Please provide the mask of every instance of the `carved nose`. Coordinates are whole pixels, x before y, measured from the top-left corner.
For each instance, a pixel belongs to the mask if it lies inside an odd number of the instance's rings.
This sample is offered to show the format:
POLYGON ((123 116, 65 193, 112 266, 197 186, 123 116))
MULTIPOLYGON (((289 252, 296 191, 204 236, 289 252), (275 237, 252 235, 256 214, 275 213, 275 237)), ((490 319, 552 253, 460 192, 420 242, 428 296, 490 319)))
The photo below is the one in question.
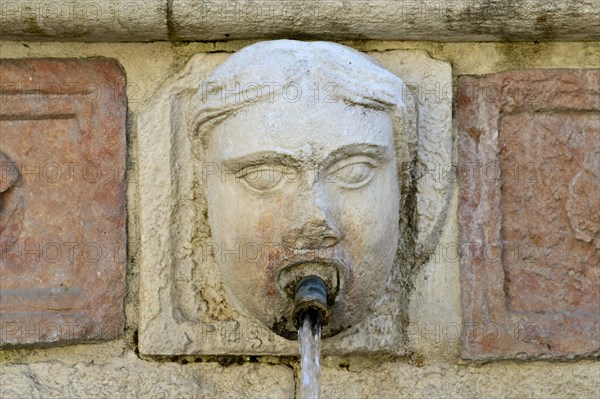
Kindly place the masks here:
POLYGON ((302 226, 298 228, 290 228, 285 234, 283 238, 283 243, 287 248, 294 249, 307 249, 311 250, 325 248, 334 246, 340 241, 341 235, 337 229, 333 228, 324 220, 313 220, 306 223, 302 226))

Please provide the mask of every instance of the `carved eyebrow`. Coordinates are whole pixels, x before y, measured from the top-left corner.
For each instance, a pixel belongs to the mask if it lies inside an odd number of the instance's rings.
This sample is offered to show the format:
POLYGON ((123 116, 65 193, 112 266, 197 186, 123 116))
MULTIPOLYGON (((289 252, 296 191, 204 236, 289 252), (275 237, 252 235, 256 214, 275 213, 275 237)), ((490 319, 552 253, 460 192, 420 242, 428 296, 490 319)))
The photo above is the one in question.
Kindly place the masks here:
POLYGON ((348 157, 360 155, 364 155, 369 156, 379 161, 384 161, 387 157, 387 152, 388 148, 386 147, 374 144, 358 143, 360 144, 352 144, 346 145, 335 150, 327 157, 323 163, 323 167, 327 168, 339 161, 348 157))
POLYGON ((262 151, 224 161, 222 166, 230 173, 236 173, 248 167, 266 164, 271 165, 282 165, 296 168, 300 166, 300 161, 288 154, 284 154, 273 151, 262 151))

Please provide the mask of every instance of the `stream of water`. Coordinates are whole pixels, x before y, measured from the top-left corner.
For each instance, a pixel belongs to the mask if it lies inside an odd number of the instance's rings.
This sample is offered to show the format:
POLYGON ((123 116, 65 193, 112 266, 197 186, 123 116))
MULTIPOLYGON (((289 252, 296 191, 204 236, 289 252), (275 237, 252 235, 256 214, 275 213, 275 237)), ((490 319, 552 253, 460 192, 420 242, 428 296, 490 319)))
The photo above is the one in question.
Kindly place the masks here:
POLYGON ((301 390, 303 399, 318 399, 320 395, 320 384, 321 372, 320 357, 321 335, 321 326, 318 317, 315 317, 314 312, 306 312, 302 315, 301 326, 298 331, 299 348, 301 359, 301 372, 302 378, 301 383, 302 387, 301 390))

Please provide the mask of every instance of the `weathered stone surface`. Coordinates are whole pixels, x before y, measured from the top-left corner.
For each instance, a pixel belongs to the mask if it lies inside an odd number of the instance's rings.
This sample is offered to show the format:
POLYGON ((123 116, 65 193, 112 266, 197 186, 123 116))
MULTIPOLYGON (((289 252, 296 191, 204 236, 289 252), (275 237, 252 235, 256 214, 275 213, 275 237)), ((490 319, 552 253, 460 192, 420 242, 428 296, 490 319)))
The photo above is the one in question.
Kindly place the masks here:
MULTIPOLYGON (((223 282, 213 255, 236 260, 255 256, 255 252, 246 253, 246 242, 226 243, 215 241, 215 227, 208 228, 206 216, 213 217, 214 208, 209 210, 202 191, 207 185, 202 173, 209 166, 222 166, 219 162, 196 164, 192 161, 192 148, 188 135, 189 100, 216 65, 225 58, 221 55, 200 55, 192 59, 184 71, 170 80, 158 93, 138 120, 140 141, 140 183, 142 244, 141 257, 140 350, 148 354, 297 354, 297 343, 293 340, 286 340, 276 335, 263 323, 243 312, 225 291, 225 286, 238 279, 234 273, 228 281, 223 282)), ((417 51, 392 51, 373 54, 383 65, 407 81, 420 106, 418 142, 414 143, 420 166, 432 170, 451 163, 452 146, 451 131, 451 71, 448 63, 431 59, 425 53, 417 51)), ((401 333, 402 298, 396 285, 399 278, 395 275, 382 297, 364 319, 345 331, 324 342, 324 353, 386 352, 395 354, 404 352, 401 333)), ((417 206, 420 251, 434 247, 444 223, 450 190, 448 182, 425 177, 417 182, 417 195, 427 199, 417 206)), ((411 258, 413 252, 400 251, 407 259, 397 258, 394 269, 400 273, 411 264, 421 261, 421 255, 411 258)), ((219 205, 224 207, 233 201, 236 196, 230 196, 219 205)), ((328 93, 325 86, 320 97, 325 100, 328 93)), ((315 93, 303 90, 312 99, 315 93)), ((289 212, 288 206, 277 211, 289 212)), ((230 223, 240 224, 241 217, 230 223)), ((254 288, 257 295, 263 287, 254 288)))
POLYGON ((98 58, 83 60, 52 60, 36 59, 4 60, 0 62, 1 107, 0 112, 0 250, 0 346, 57 344, 87 340, 108 339, 121 335, 124 322, 123 308, 126 240, 125 231, 125 121, 126 115, 125 76, 118 63, 111 59, 98 58))
MULTIPOLYGON (((364 364, 349 362, 334 363, 324 359, 321 388, 321 395, 325 398, 453 398, 461 399, 480 398, 597 398, 599 393, 598 380, 600 376, 600 370, 597 364, 589 361, 576 364, 541 362, 531 364, 521 363, 499 362, 482 365, 465 365, 445 364, 427 365, 420 367, 403 363, 364 364)), ((299 386, 296 397, 300 397, 299 386)))
POLYGON ((0 2, 0 37, 7 40, 45 40, 98 41, 138 41, 167 40, 169 36, 167 24, 167 1, 160 0, 131 1, 127 0, 107 1, 85 0, 67 1, 8 0, 0 2))
POLYGON ((145 1, 117 0, 105 1, 83 0, 65 2, 55 1, 7 0, 0 3, 0 37, 9 40, 43 40, 110 41, 190 40, 213 41, 240 39, 295 37, 334 39, 426 40, 447 41, 552 40, 594 40, 599 38, 599 11, 595 1, 555 1, 529 0, 509 3, 489 0, 455 1, 428 0, 409 2, 382 0, 345 0, 327 1, 305 0, 245 0, 241 1, 227 0, 159 0, 145 1))
POLYGON ((187 398, 290 398, 294 397, 294 378, 292 369, 285 366, 257 364, 233 365, 225 368, 216 363, 199 363, 183 365, 178 363, 143 361, 130 352, 122 357, 113 358, 106 362, 95 361, 72 363, 57 361, 48 361, 29 364, 0 364, 0 398, 41 398, 89 397, 138 398, 170 398, 174 397, 187 398))
MULTIPOLYGON (((329 397, 352 398, 378 397, 397 398, 406 392, 406 397, 423 398, 426 392, 432 392, 431 397, 460 398, 599 398, 600 363, 580 360, 565 362, 494 362, 466 367, 446 366, 437 353, 416 352, 425 356, 425 363, 434 365, 414 367, 401 360, 372 368, 367 365, 372 356, 354 356, 348 370, 331 370, 346 362, 346 358, 325 366, 323 391, 329 397)), ((136 395, 133 391, 139 388, 140 395, 150 390, 164 397, 192 397, 181 384, 190 380, 176 378, 179 372, 186 373, 190 364, 168 363, 168 372, 161 361, 154 361, 147 367, 134 362, 132 368, 116 366, 117 371, 102 373, 103 368, 114 370, 105 359, 120 356, 122 339, 99 344, 36 349, 0 351, 0 362, 20 363, 0 369, 0 389, 18 391, 26 384, 35 392, 51 387, 58 397, 66 397, 69 389, 76 393, 84 386, 85 394, 71 396, 100 397, 106 394, 117 398, 136 395), (43 374, 31 372, 39 361, 54 373, 35 380, 43 374), (72 378, 64 378, 58 388, 54 376, 67 374, 72 378), (27 373, 13 379, 12 367, 27 373), (128 393, 127 383, 132 387, 129 395, 114 393, 120 389, 128 393), (142 376, 148 372, 152 377, 147 380, 136 375, 137 370, 142 376), (65 373, 57 371, 65 366, 65 373), (141 388, 136 381, 143 381, 141 388)), ((380 49, 382 53, 369 53, 376 56, 395 52, 400 60, 404 51, 383 51, 391 49, 425 49, 432 57, 449 61, 455 75, 477 75, 524 67, 557 68, 597 67, 600 60, 598 42, 487 43, 358 42, 351 44, 364 51, 380 49)), ((26 43, 16 42, 0 42, 1 57, 86 57, 100 55, 117 58, 127 71, 129 111, 135 116, 156 89, 179 65, 179 58, 192 52, 213 51, 232 52, 245 44, 240 42, 190 43, 185 46, 172 46, 164 42, 138 44, 134 43, 26 43)), ((454 363, 458 353, 457 336, 461 312, 455 298, 460 297, 457 261, 442 251, 437 265, 422 276, 422 283, 413 292, 421 297, 410 302, 415 311, 410 314, 410 323, 415 320, 415 314, 422 313, 428 317, 426 325, 419 324, 408 333, 428 346, 436 344, 448 352, 447 362, 454 363)), ((237 366, 202 368, 191 364, 194 376, 204 388, 205 397, 229 397, 242 396, 236 389, 244 381, 239 374, 229 372, 237 366)), ((130 309, 127 323, 134 329, 137 325, 138 304, 136 290, 140 260, 134 243, 131 244, 127 303, 130 309)), ((128 182, 129 241, 138 234, 136 219, 138 215, 137 182, 137 158, 131 157, 128 182)), ((134 119, 128 138, 132 144, 137 144, 134 119)), ((149 136, 149 146, 141 150, 153 152, 158 144, 149 136)), ((452 235, 449 248, 454 248, 457 241, 452 235)), ((206 58, 223 57, 227 54, 212 54, 206 58)), ((448 219, 455 219, 454 204, 448 219)), ((258 379, 257 384, 268 384, 269 380, 258 379)), ((17 397, 28 397, 37 395, 22 393, 17 397)), ((410 77, 401 75, 406 82, 412 82, 410 77)), ((264 397, 266 393, 247 396, 264 397)), ((281 391, 288 386, 280 383, 281 391)), ((267 368, 261 375, 271 373, 267 368)), ((376 357, 373 363, 382 363, 376 357)), ((281 392, 277 386, 272 391, 281 392)))
POLYGON ((292 37, 318 37, 324 39, 432 40, 441 41, 541 40, 597 39, 600 26, 599 11, 594 1, 582 1, 578 2, 529 0, 513 3, 485 0, 463 1, 445 1, 429 0, 414 2, 379 0, 372 1, 354 0, 323 1, 305 0, 291 2, 286 0, 270 1, 218 1, 173 0, 172 13, 173 38, 189 40, 215 40, 292 37))
MULTIPOLYGON (((107 360, 80 360, 75 362, 63 359, 32 362, 28 364, 15 364, 7 363, 0 365, 0 397, 5 398, 121 397, 142 398, 176 397, 213 398, 217 397, 238 398, 286 398, 301 397, 300 386, 295 387, 293 368, 279 365, 252 364, 221 366, 216 363, 188 363, 144 361, 129 353, 107 360)), ((328 398, 363 398, 367 397, 388 398, 483 398, 597 398, 599 393, 598 381, 600 374, 599 364, 588 361, 556 363, 545 362, 523 363, 506 362, 471 365, 438 364, 419 367, 401 362, 382 362, 356 358, 349 361, 325 357, 322 371, 321 396, 328 398)))
POLYGON ((599 186, 600 70, 527 70, 501 73, 484 77, 462 77, 459 83, 458 124, 460 139, 460 189, 459 222, 461 228, 463 305, 463 356, 470 358, 541 356, 550 357, 597 354, 600 349, 600 268, 600 193, 599 186))

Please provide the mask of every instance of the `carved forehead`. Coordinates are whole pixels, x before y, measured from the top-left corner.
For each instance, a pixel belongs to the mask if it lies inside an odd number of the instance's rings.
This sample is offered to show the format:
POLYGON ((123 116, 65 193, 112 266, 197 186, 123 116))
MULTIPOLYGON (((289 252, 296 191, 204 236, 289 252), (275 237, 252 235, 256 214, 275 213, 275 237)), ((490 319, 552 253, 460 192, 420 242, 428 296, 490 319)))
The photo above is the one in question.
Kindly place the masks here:
POLYGON ((217 156, 223 160, 245 156, 249 154, 270 151, 294 155, 313 156, 322 159, 342 148, 356 144, 367 144, 381 147, 393 151, 394 147, 393 126, 391 118, 386 112, 355 106, 350 106, 341 101, 333 103, 316 104, 310 101, 294 103, 280 102, 260 103, 245 108, 215 127, 208 136, 208 146, 213 157, 217 156))
POLYGON ((231 112, 256 102, 272 101, 277 97, 283 97, 294 102, 300 97, 318 97, 318 101, 329 99, 336 99, 374 109, 405 108, 405 99, 411 95, 400 78, 383 68, 371 58, 349 47, 327 42, 303 42, 287 40, 279 40, 259 43, 249 46, 234 54, 218 67, 200 87, 192 101, 191 108, 192 132, 205 123, 214 123, 228 116, 231 112))
MULTIPOLYGON (((284 88, 290 83, 301 87, 303 101, 314 94, 315 84, 319 91, 319 105, 323 104, 326 95, 331 94, 330 100, 338 100, 352 108, 361 109, 365 108, 387 112, 392 122, 396 159, 401 162, 413 160, 416 155, 417 120, 416 104, 412 95, 400 78, 382 67, 371 58, 349 47, 327 42, 304 42, 285 40, 278 40, 258 43, 247 47, 229 57, 198 89, 189 106, 188 129, 194 153, 198 159, 205 159, 210 133, 223 122, 230 119, 243 110, 261 103, 270 103, 278 95, 281 100, 284 88), (327 84, 332 84, 335 90, 321 93, 327 84), (263 88, 257 96, 257 86, 263 88)), ((401 175, 402 185, 408 187, 408 177, 401 175)), ((285 93, 293 97, 293 91, 285 93)))

